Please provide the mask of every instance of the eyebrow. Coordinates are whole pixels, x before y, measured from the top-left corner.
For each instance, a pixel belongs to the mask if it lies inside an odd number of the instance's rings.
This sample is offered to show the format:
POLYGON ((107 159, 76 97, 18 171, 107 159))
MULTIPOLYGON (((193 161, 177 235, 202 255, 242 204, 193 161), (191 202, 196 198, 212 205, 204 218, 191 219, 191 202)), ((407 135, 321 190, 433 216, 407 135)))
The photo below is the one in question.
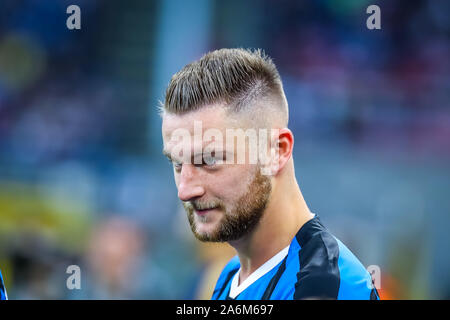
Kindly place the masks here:
POLYGON ((171 153, 166 150, 164 148, 162 151, 162 154, 168 158, 170 160, 172 160, 172 158, 170 154, 171 153))
MULTIPOLYGON (((233 153, 223 150, 218 150, 213 152, 216 154, 222 154, 223 160, 225 160, 227 155, 231 155, 233 153)), ((173 160, 171 156, 171 153, 164 149, 162 151, 163 156, 164 155, 171 161, 173 160)), ((194 160, 196 156, 205 155, 204 151, 200 153, 196 153, 192 155, 191 156, 191 163, 194 163, 194 160)))

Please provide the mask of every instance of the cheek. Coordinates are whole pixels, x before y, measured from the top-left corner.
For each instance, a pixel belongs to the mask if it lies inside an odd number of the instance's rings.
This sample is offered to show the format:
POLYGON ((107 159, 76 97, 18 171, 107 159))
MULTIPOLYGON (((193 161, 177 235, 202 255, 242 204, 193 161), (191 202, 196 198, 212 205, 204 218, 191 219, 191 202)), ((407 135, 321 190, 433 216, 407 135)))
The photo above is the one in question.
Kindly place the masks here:
POLYGON ((242 196, 247 191, 247 187, 251 177, 248 169, 245 168, 244 165, 236 165, 231 168, 227 168, 219 175, 210 180, 209 189, 210 191, 222 199, 226 201, 232 201, 236 200, 242 196))

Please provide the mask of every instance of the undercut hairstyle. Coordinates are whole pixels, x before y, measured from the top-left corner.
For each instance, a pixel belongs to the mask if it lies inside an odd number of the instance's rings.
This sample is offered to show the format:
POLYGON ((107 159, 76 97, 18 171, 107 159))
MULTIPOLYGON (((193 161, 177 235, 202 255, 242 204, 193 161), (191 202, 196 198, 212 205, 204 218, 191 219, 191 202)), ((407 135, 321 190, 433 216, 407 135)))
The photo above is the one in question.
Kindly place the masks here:
POLYGON ((173 75, 167 88, 164 103, 160 107, 161 113, 182 114, 199 109, 208 105, 223 104, 228 108, 231 113, 238 113, 244 110, 248 110, 254 107, 269 106, 271 112, 276 112, 286 125, 288 121, 288 107, 279 73, 271 58, 260 49, 252 50, 237 48, 239 49, 222 49, 210 52, 206 54, 198 60, 187 65, 177 73, 173 75), (266 102, 259 104, 256 102, 266 102))

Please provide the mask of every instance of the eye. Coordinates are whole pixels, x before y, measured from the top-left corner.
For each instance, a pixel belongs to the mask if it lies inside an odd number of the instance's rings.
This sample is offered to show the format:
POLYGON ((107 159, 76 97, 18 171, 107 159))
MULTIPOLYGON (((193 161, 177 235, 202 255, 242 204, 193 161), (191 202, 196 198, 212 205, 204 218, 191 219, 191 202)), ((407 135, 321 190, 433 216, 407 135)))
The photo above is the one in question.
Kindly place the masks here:
POLYGON ((181 169, 182 165, 182 163, 176 162, 174 162, 173 165, 176 169, 181 169))
POLYGON ((217 159, 215 157, 209 156, 204 156, 203 158, 203 162, 204 164, 209 166, 213 166, 217 164, 217 159))
POLYGON ((168 160, 170 164, 174 167, 176 171, 180 171, 182 167, 182 163, 180 162, 174 161, 170 159, 168 160))

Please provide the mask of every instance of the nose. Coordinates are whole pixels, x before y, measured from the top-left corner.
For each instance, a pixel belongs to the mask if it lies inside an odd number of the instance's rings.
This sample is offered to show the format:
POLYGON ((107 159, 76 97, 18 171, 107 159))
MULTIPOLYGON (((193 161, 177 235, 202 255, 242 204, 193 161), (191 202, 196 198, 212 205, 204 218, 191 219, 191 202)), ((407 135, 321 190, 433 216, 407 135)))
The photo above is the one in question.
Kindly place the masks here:
POLYGON ((191 164, 183 164, 181 170, 179 178, 178 192, 178 196, 181 201, 188 201, 194 198, 200 197, 204 195, 205 191, 197 174, 195 166, 191 164))

